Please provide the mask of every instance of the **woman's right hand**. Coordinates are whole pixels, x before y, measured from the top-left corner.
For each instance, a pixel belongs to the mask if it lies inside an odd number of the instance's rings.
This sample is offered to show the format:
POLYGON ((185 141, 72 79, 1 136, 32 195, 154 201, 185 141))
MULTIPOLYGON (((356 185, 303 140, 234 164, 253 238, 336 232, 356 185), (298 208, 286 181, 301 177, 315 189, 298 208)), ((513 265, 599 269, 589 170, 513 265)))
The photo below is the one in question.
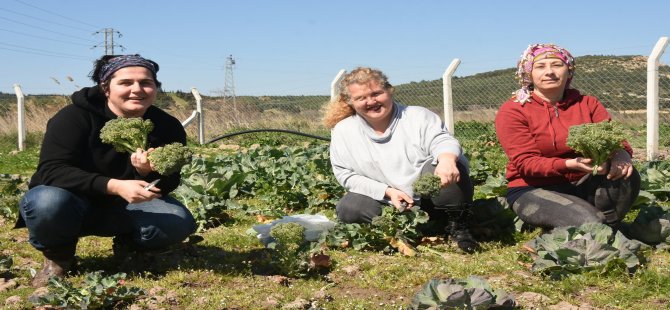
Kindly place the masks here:
POLYGON ((412 208, 414 204, 413 199, 408 195, 400 190, 394 188, 388 187, 385 192, 385 196, 389 197, 394 207, 398 210, 407 210, 412 208), (403 202, 407 205, 403 207, 403 202))
POLYGON ((154 186, 149 189, 144 188, 150 184, 148 182, 141 180, 127 180, 111 179, 107 185, 107 193, 113 195, 118 195, 130 203, 138 203, 148 201, 156 198, 161 197, 159 187, 154 186))

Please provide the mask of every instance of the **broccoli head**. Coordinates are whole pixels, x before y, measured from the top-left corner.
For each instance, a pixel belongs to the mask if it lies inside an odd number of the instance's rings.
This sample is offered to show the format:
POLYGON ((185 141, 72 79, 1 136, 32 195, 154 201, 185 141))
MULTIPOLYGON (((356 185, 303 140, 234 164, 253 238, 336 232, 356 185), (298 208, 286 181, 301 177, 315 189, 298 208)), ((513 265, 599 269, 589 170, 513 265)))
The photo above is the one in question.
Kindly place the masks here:
POLYGON ((144 120, 140 118, 124 118, 121 117, 107 121, 101 130, 100 137, 103 143, 111 144, 117 152, 126 152, 131 153, 135 152, 138 148, 142 149, 146 149, 148 135, 153 130, 154 126, 150 119, 144 120))
POLYGON ((438 194, 440 190, 441 186, 441 180, 439 176, 432 174, 424 174, 419 177, 413 184, 413 191, 418 194, 425 197, 432 197, 438 194))
POLYGON ((293 245, 297 245, 299 246, 303 244, 305 240, 304 237, 305 228, 301 225, 297 223, 293 222, 287 223, 282 223, 275 225, 271 228, 270 235, 278 243, 284 246, 293 245))
POLYGON ((193 154, 192 150, 186 146, 182 145, 181 143, 175 142, 176 143, 167 144, 156 149, 149 153, 148 158, 153 166, 154 170, 163 175, 169 175, 174 173, 180 171, 182 167, 191 161, 193 154))
MULTIPOLYGON (((621 149, 625 139, 623 130, 617 122, 605 121, 604 122, 583 124, 570 127, 567 140, 567 144, 570 148, 586 157, 593 160, 592 165, 596 167, 604 163, 617 151, 621 149)), ((597 173, 595 168, 593 174, 597 173)))

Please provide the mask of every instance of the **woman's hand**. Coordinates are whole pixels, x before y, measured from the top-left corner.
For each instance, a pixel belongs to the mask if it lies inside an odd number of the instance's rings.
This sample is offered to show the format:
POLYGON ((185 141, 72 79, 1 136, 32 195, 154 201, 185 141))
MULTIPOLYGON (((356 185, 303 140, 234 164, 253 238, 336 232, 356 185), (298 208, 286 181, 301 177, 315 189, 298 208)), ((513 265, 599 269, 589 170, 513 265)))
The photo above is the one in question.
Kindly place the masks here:
POLYGON ((612 156, 611 163, 608 174, 606 179, 615 180, 622 178, 627 179, 632 175, 633 171, 633 165, 632 160, 629 153, 622 149, 617 152, 612 156))
POLYGON ((138 148, 135 153, 131 154, 131 163, 138 173, 142 176, 146 176, 153 170, 150 163, 148 159, 148 154, 154 150, 154 148, 150 148, 149 150, 145 151, 139 148, 138 148))
POLYGON ((107 193, 110 194, 119 196, 130 203, 137 203, 151 200, 156 198, 161 197, 159 187, 154 186, 149 189, 145 188, 151 183, 141 180, 125 180, 111 179, 107 185, 107 193))
POLYGON ((448 153, 444 153, 439 155, 437 165, 435 169, 435 175, 439 176, 441 180, 441 187, 445 187, 451 184, 456 183, 460 180, 460 173, 457 167, 457 163, 458 157, 454 154, 448 153))
POLYGON ((410 209, 413 207, 414 203, 413 199, 408 195, 400 190, 394 188, 388 187, 385 192, 385 196, 389 197, 394 207, 398 210, 402 211, 406 209, 410 209), (403 206, 403 202, 405 202, 407 206, 403 206))
POLYGON ((594 169, 597 169, 597 174, 605 174, 607 171, 607 162, 597 167, 593 167, 591 164, 593 160, 589 158, 577 157, 578 158, 570 159, 566 160, 566 167, 571 170, 579 171, 583 172, 592 173, 594 169))

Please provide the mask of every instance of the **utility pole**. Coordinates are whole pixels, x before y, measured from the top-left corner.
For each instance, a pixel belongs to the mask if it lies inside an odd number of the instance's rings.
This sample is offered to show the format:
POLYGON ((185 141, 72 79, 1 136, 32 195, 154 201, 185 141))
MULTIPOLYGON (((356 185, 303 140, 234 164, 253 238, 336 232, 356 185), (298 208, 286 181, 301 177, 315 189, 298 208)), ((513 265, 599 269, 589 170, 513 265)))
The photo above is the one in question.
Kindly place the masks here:
MULTIPOLYGON (((116 31, 112 28, 105 28, 92 34, 95 35, 103 33, 104 35, 104 43, 105 55, 114 55, 114 46, 120 47, 123 51, 126 48, 121 45, 114 44, 114 38, 115 34, 118 38, 122 38, 122 34, 118 31, 116 31)), ((93 45, 92 49, 95 48, 100 47, 99 43, 98 45, 93 45)))
POLYGON ((236 100, 235 90, 234 75, 234 69, 235 61, 232 55, 229 55, 226 60, 225 73, 224 87, 223 94, 224 104, 232 104, 233 108, 237 113, 236 100))

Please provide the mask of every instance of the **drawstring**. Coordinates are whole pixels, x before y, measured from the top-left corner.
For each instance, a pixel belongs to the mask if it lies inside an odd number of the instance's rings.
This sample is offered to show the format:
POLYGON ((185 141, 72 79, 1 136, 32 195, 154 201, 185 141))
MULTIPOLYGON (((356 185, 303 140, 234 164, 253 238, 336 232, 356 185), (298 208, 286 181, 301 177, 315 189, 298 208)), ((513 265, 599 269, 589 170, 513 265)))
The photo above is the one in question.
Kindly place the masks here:
MULTIPOLYGON (((542 103, 546 110, 549 118, 549 129, 552 141, 552 144, 555 149, 557 148, 556 145, 556 135, 555 131, 553 127, 551 115, 551 106, 547 106, 546 102, 542 101, 542 103)), ((556 117, 558 117, 558 111, 557 107, 553 107, 555 108, 556 117)))

